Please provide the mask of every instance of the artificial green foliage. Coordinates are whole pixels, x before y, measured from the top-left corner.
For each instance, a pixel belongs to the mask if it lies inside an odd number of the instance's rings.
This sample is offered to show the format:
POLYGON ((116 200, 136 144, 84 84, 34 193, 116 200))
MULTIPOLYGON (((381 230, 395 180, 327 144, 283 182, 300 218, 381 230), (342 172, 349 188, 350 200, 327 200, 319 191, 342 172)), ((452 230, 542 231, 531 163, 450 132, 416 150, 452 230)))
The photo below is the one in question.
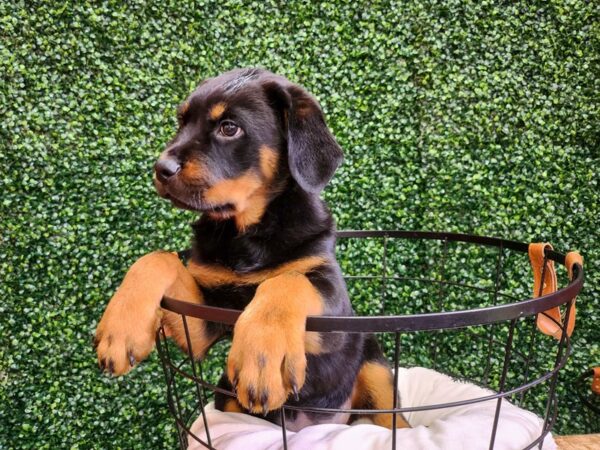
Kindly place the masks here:
MULTIPOLYGON (((175 130, 175 107, 202 79, 236 67, 263 66, 304 85, 320 100, 329 124, 345 151, 346 161, 324 194, 341 229, 415 229, 461 231, 525 241, 551 241, 559 250, 579 249, 586 259, 587 281, 580 299, 573 354, 559 381, 559 433, 589 432, 587 413, 571 390, 572 380, 590 365, 600 365, 599 335, 600 264, 599 47, 599 3, 591 1, 510 2, 468 1, 277 2, 273 1, 39 2, 17 0, 0 2, 0 248, 0 449, 175 448, 175 429, 166 407, 163 375, 155 355, 123 379, 111 379, 98 373, 90 339, 105 306, 129 266, 138 257, 154 249, 180 249, 189 245, 189 225, 195 215, 175 209, 154 194, 150 175, 153 162, 175 130)), ((416 284, 392 289, 385 311, 432 311, 432 294, 416 284)), ((477 368, 478 344, 443 332, 436 335, 441 354, 459 354, 454 372, 477 368)), ((369 272, 382 251, 376 243, 354 252, 349 244, 339 251, 344 270, 369 272)), ((351 285, 360 314, 378 313, 381 305, 373 300, 382 286, 351 285)), ((429 361, 420 349, 434 337, 417 334, 404 362, 420 365, 429 361)), ((530 277, 525 259, 510 278, 514 289, 528 297, 530 277)), ((413 248, 434 271, 435 254, 413 248)), ((463 301, 471 307, 491 301, 470 295, 463 301)), ((462 296, 448 291, 450 302, 460 306, 462 296)), ((524 403, 533 407, 544 400, 533 395, 524 403)), ((400 267, 412 263, 404 254, 397 262, 400 267)), ((502 362, 502 352, 492 354, 494 365, 502 362)), ((483 281, 487 269, 472 268, 483 281)), ((498 339, 506 335, 506 328, 498 326, 498 339)))

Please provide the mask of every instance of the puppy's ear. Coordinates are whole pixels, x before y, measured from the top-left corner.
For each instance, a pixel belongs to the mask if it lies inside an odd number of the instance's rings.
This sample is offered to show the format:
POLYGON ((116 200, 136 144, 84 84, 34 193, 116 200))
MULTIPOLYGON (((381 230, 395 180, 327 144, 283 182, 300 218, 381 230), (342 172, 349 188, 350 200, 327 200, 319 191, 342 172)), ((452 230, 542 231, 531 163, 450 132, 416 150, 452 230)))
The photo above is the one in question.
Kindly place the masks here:
POLYGON ((279 111, 284 128, 287 132, 288 162, 291 175, 304 190, 313 193, 319 193, 330 180, 343 159, 342 150, 327 127, 319 104, 306 90, 283 79, 265 81, 264 86, 267 96, 273 107, 279 111))

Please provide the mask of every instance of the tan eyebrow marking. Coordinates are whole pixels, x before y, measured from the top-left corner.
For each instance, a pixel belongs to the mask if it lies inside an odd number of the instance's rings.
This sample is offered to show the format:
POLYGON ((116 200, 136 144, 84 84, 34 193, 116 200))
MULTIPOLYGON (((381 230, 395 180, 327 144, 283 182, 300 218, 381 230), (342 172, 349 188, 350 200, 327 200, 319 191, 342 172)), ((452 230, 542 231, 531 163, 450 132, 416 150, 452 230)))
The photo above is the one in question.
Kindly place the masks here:
POLYGON ((213 120, 217 120, 221 117, 224 112, 226 108, 226 104, 223 102, 219 102, 212 106, 209 111, 209 117, 213 120))

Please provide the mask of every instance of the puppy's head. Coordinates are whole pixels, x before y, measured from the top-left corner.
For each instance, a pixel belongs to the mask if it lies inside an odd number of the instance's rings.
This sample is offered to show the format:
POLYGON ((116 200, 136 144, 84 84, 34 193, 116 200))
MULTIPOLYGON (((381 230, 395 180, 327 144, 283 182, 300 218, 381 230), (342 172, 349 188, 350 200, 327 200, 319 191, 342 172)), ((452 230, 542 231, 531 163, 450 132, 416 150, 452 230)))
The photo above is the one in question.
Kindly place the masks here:
POLYGON ((204 81, 178 109, 179 129, 156 163, 154 181, 158 193, 178 207, 204 212, 216 220, 234 217, 240 229, 259 221, 270 199, 291 179, 307 192, 319 193, 332 176, 342 159, 342 151, 327 128, 320 108, 315 99, 302 88, 281 77, 260 69, 240 69, 204 81))

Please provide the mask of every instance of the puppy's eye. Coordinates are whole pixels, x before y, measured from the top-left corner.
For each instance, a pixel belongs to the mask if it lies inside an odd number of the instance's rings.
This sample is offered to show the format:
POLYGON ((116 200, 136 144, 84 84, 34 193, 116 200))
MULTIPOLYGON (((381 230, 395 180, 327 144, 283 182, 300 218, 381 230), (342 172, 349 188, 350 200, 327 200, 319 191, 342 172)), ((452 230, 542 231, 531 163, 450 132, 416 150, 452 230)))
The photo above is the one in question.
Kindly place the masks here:
POLYGON ((219 134, 226 137, 234 137, 240 134, 241 132, 241 128, 239 127, 234 123, 230 121, 224 121, 220 126, 219 130, 219 134))

